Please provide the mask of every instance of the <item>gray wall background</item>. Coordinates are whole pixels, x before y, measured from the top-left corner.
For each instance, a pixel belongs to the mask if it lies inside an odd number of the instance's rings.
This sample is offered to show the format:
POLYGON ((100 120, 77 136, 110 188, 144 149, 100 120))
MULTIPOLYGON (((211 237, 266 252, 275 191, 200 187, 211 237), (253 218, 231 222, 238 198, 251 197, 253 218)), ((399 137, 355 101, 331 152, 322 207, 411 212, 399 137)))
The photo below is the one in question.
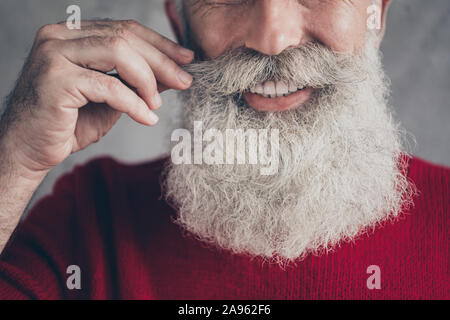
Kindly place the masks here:
MULTIPOLYGON (((397 117, 408 131, 413 134, 417 142, 416 146, 411 151, 416 155, 440 164, 450 165, 450 0, 393 0, 388 19, 387 33, 382 47, 386 69, 392 81, 392 103, 395 107, 397 117)), ((83 20, 98 17, 108 17, 116 19, 135 19, 165 35, 173 39, 163 8, 163 0, 30 0, 0 0, 0 97, 5 97, 12 88, 33 41, 37 29, 42 25, 65 20, 67 5, 80 4, 83 20)), ((141 162, 168 152, 169 133, 178 126, 180 109, 173 91, 163 94, 164 105, 158 113, 161 119, 159 124, 152 128, 144 128, 124 116, 108 135, 98 143, 70 157, 58 167, 52 170, 35 195, 33 202, 49 192, 56 178, 76 165, 97 156, 109 155, 128 163, 141 162)))

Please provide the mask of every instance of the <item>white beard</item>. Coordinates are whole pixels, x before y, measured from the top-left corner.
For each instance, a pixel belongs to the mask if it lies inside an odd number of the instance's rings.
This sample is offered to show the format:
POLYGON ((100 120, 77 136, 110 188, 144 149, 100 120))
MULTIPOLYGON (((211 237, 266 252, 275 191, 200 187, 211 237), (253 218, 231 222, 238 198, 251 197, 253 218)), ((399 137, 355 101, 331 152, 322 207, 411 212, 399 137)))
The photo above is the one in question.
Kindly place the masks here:
POLYGON ((317 44, 300 49, 294 49, 282 55, 274 63, 271 57, 246 54, 229 54, 219 59, 194 64, 188 67, 195 77, 194 86, 183 95, 186 112, 187 129, 192 130, 192 121, 203 121, 203 129, 214 128, 222 132, 226 129, 269 128, 279 129, 280 168, 277 175, 261 176, 259 165, 172 165, 167 166, 164 177, 164 187, 167 200, 178 209, 176 223, 202 241, 239 254, 246 254, 283 263, 303 258, 308 254, 327 251, 340 242, 353 239, 360 233, 388 219, 397 217, 404 207, 410 203, 412 189, 406 177, 406 170, 401 143, 401 131, 394 121, 386 102, 389 83, 385 78, 378 53, 372 41, 368 41, 363 53, 353 56, 338 55, 317 44), (262 113, 249 108, 236 93, 241 93, 255 83, 274 78, 291 80, 317 88, 316 93, 308 103, 297 110, 274 113, 262 113))

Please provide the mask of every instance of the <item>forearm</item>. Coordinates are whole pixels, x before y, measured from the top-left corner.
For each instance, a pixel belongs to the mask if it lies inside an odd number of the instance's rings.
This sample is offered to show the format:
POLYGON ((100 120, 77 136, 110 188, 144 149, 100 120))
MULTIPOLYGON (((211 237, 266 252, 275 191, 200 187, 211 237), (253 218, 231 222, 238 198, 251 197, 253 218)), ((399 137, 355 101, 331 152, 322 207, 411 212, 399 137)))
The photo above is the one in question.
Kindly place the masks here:
POLYGON ((16 227, 23 213, 33 194, 45 176, 47 172, 33 172, 22 167, 18 161, 14 159, 13 152, 13 146, 9 145, 7 139, 0 138, 0 253, 2 252, 12 233, 16 227))

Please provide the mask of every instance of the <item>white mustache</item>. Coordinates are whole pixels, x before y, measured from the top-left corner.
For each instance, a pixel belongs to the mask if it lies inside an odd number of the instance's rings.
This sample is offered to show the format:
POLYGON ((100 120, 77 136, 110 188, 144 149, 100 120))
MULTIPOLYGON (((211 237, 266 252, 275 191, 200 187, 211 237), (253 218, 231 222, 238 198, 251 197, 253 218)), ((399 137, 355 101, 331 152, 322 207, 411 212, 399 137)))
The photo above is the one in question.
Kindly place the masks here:
POLYGON ((184 69, 194 76, 193 89, 200 88, 207 91, 203 92, 210 96, 224 96, 241 94, 262 83, 269 81, 282 81, 298 88, 310 87, 315 88, 323 88, 331 85, 357 83, 366 79, 367 71, 360 68, 361 63, 355 63, 355 55, 337 53, 318 43, 311 43, 298 48, 289 48, 277 56, 268 56, 247 48, 241 48, 230 51, 214 59, 203 61, 196 61, 185 66, 184 69), (210 86, 213 82, 214 87, 210 86))

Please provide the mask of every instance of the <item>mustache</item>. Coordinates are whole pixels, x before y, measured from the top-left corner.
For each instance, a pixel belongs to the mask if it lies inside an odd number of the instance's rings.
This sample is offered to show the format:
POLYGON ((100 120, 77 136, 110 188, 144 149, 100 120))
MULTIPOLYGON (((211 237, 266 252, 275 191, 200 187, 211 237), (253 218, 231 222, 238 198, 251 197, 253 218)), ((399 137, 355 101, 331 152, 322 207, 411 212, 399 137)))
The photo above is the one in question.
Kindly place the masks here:
POLYGON ((227 51, 217 58, 200 61, 197 60, 187 65, 183 66, 184 70, 191 74, 194 79, 191 87, 202 89, 204 94, 212 96, 226 96, 244 93, 254 86, 269 81, 282 81, 293 83, 300 87, 322 88, 335 85, 356 83, 364 81, 367 77, 367 71, 360 67, 365 64, 357 63, 365 57, 358 54, 337 53, 317 42, 312 42, 298 48, 290 48, 275 56, 266 55, 249 48, 243 47, 227 51))

